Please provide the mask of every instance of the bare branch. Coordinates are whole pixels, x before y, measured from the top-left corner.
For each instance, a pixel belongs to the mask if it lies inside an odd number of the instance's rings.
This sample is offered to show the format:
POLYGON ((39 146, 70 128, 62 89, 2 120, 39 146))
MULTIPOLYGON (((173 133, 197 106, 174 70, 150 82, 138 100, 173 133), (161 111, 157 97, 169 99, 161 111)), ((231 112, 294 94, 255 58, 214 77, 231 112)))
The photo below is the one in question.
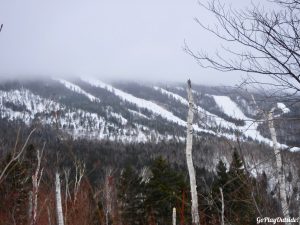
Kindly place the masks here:
POLYGON ((30 138, 35 131, 36 129, 34 128, 30 133, 27 138, 24 144, 19 152, 17 150, 17 146, 19 138, 19 132, 18 134, 15 145, 10 161, 9 161, 1 172, 0 177, 0 184, 3 181, 6 175, 6 173, 12 163, 18 160, 24 151, 27 145, 30 138))

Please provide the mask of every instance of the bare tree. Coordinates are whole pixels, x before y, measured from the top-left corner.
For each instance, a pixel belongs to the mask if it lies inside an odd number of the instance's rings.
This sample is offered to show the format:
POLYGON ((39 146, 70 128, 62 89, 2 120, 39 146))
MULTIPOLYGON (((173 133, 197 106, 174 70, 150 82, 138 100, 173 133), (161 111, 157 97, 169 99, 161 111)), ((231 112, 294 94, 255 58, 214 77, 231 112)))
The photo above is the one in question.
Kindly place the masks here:
POLYGON ((223 191, 221 187, 219 187, 219 189, 221 197, 221 202, 222 206, 221 211, 221 225, 225 225, 224 220, 224 200, 223 191))
MULTIPOLYGON (((299 206, 298 211, 298 217, 300 217, 300 181, 298 181, 298 208, 299 206)), ((299 225, 300 225, 300 219, 299 221, 299 225)))
MULTIPOLYGON (((64 202, 65 206, 65 220, 67 219, 68 215, 68 199, 71 199, 69 180, 70 180, 70 169, 68 168, 63 168, 63 170, 65 181, 65 204, 64 202)), ((67 224, 66 220, 65 223, 67 224)))
POLYGON ((105 224, 108 225, 109 223, 110 216, 112 216, 113 198, 113 189, 112 191, 113 182, 112 169, 108 169, 106 173, 104 187, 103 193, 104 201, 105 220, 105 224))
MULTIPOLYGON (((252 99, 258 109, 258 111, 262 112, 262 113, 267 121, 273 144, 273 149, 275 157, 277 174, 276 173, 276 177, 279 187, 279 197, 282 211, 283 215, 287 218, 290 216, 289 207, 287 200, 287 196, 286 185, 285 177, 282 160, 281 152, 278 144, 276 130, 274 124, 274 118, 273 114, 276 108, 277 107, 273 107, 267 114, 263 110, 259 109, 257 104, 253 95, 252 94, 252 99)), ((287 222, 286 224, 291 224, 287 222)))
POLYGON ((194 103, 192 93, 191 81, 189 79, 188 81, 188 85, 187 89, 189 106, 188 112, 187 123, 187 130, 186 151, 186 156, 187 164, 189 175, 190 180, 191 196, 192 205, 191 206, 192 220, 192 224, 195 225, 200 225, 200 222, 198 208, 198 197, 197 193, 196 176, 194 167, 193 162, 192 155, 193 133, 193 129, 194 107, 194 103))
POLYGON ((299 39, 300 19, 300 2, 297 0, 277 0, 265 1, 272 5, 267 7, 267 11, 262 7, 257 6, 253 4, 244 10, 235 10, 222 4, 220 0, 213 0, 205 4, 198 2, 202 7, 208 10, 217 21, 214 26, 204 24, 198 19, 196 19, 197 23, 203 28, 217 37, 225 44, 221 46, 222 52, 218 51, 214 54, 209 54, 206 52, 198 52, 190 49, 186 43, 185 49, 202 67, 209 68, 225 72, 234 71, 240 71, 249 74, 255 74, 266 75, 273 78, 274 82, 267 83, 279 89, 289 89, 294 90, 296 94, 300 89, 300 43, 299 39))
POLYGON ((74 165, 75 163, 75 174, 74 191, 74 203, 75 203, 77 199, 77 195, 79 191, 80 184, 85 173, 85 164, 78 160, 75 160, 74 165))
POLYGON ((38 201, 38 195, 40 183, 43 173, 43 168, 41 168, 41 164, 43 153, 45 146, 45 144, 44 143, 42 150, 37 150, 37 165, 34 173, 32 176, 32 189, 30 201, 31 217, 30 224, 32 225, 36 225, 37 223, 37 219, 38 201))
POLYGON ((56 205, 57 223, 57 225, 64 225, 64 219, 62 206, 61 191, 61 184, 60 179, 59 172, 56 172, 55 175, 55 187, 56 205))
MULTIPOLYGON (((274 155, 275 153, 276 160, 277 176, 279 187, 279 195, 282 211, 285 218, 289 218, 290 217, 289 208, 287 200, 286 185, 283 167, 280 150, 279 149, 276 135, 276 131, 274 127, 273 118, 273 112, 276 108, 272 108, 269 113, 268 116, 268 123, 273 143, 274 155)), ((288 225, 291 223, 285 223, 288 225)))
POLYGON ((172 225, 176 225, 176 209, 177 208, 173 207, 172 216, 172 225))

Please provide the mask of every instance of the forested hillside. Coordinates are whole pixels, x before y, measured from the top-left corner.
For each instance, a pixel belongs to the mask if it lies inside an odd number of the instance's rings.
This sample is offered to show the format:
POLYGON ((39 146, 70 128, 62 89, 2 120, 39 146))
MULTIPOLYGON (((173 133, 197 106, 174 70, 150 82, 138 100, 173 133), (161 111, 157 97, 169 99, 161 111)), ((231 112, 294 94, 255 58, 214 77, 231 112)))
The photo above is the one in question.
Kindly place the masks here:
MULTIPOLYGON (((0 154, 1 158, 0 195, 0 224, 27 224, 32 220, 36 224, 57 224, 59 220, 59 211, 64 224, 172 224, 172 208, 176 208, 177 224, 191 224, 190 199, 190 189, 185 156, 185 123, 187 115, 187 104, 185 86, 179 84, 165 85, 116 82, 110 84, 81 79, 71 80, 51 79, 47 80, 3 82, 1 86, 0 154), (58 195, 61 203, 61 211, 58 210, 58 195)), ((276 171, 275 158, 267 124, 257 111, 257 107, 267 110, 269 106, 258 100, 263 96, 259 93, 251 93, 257 100, 256 106, 251 104, 246 92, 231 88, 195 86, 193 92, 197 108, 194 129, 193 159, 197 177, 200 220, 201 224, 220 224, 222 204, 220 189, 222 187, 224 214, 226 221, 236 224, 256 224, 256 217, 263 216, 275 217, 282 214, 278 197, 278 186, 275 177, 276 171), (246 130, 250 123, 255 125, 246 130)), ((294 131, 292 136, 285 135, 287 130, 297 130, 297 123, 288 123, 284 118, 291 118, 297 113, 298 105, 276 104, 279 117, 275 122, 281 149, 291 216, 298 216, 299 201, 297 197, 299 193, 300 161, 299 144, 294 131)))

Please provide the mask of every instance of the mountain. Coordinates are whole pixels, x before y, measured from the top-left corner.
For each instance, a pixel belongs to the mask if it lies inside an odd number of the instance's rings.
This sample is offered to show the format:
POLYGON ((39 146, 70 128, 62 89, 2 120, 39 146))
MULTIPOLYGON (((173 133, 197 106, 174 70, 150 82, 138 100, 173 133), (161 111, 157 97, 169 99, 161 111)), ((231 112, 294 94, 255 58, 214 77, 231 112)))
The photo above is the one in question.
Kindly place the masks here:
MULTIPOLYGON (((57 78, 34 80, 2 81, 0 87, 0 117, 11 121, 20 120, 29 125, 34 124, 49 125, 75 138, 80 138, 130 142, 158 142, 164 140, 184 141, 188 102, 186 98, 185 84, 143 84, 132 82, 121 82, 105 83, 100 80, 92 78, 81 77, 81 78, 69 80, 57 78)), ((224 137, 230 140, 236 140, 237 135, 243 141, 250 141, 272 146, 268 131, 265 117, 259 113, 259 109, 267 110, 271 107, 258 99, 262 98, 259 92, 250 94, 244 91, 223 87, 212 87, 193 85, 194 93, 196 118, 195 119, 194 130, 197 135, 207 134, 219 137, 224 137), (252 95, 258 100, 254 105, 252 95)), ((298 122, 289 122, 288 117, 295 117, 300 106, 294 104, 290 106, 284 102, 276 102, 272 104, 277 106, 277 120, 276 124, 279 134, 284 134, 293 129, 296 135, 300 130, 298 122)), ((300 144, 295 134, 279 135, 281 147, 293 151, 297 151, 300 144)))
MULTIPOLYGON (((98 79, 82 77, 74 79, 57 78, 26 80, 0 81, 0 169, 4 167, 12 149, 21 148, 32 129, 36 128, 28 143, 22 160, 28 168, 35 163, 34 154, 35 150, 45 147, 43 165, 46 172, 42 184, 50 190, 54 186, 53 173, 59 169, 63 178, 67 180, 69 175, 75 177, 74 184, 77 180, 78 162, 83 163, 89 185, 81 185, 95 191, 91 196, 104 190, 106 178, 120 180, 125 169, 132 166, 138 178, 147 182, 151 176, 151 166, 154 161, 161 158, 170 164, 175 173, 182 172, 186 180, 188 179, 185 154, 186 121, 188 108, 186 83, 141 83, 125 81, 104 82, 98 79)), ((280 146, 286 183, 286 190, 290 200, 290 207, 294 215, 298 215, 297 206, 298 185, 300 174, 300 142, 297 137, 300 130, 299 115, 300 105, 296 102, 266 98, 263 92, 242 90, 231 87, 212 87, 192 84, 195 105, 193 159, 197 177, 198 191, 208 196, 211 192, 221 160, 224 164, 225 174, 230 172, 234 153, 242 156, 243 162, 241 166, 253 184, 253 188, 261 195, 273 203, 266 207, 261 205, 262 209, 269 208, 278 212, 278 188, 274 153, 268 127, 266 114, 274 107, 274 121, 280 146), (264 185, 262 191, 256 190, 260 185, 264 185)))

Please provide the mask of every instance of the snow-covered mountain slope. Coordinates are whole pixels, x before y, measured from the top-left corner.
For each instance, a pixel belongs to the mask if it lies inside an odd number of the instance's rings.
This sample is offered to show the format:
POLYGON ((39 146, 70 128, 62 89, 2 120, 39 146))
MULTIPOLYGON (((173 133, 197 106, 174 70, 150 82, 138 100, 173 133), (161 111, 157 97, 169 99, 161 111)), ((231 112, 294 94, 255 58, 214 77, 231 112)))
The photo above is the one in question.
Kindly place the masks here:
MULTIPOLYGON (((254 119, 246 117, 236 103, 231 100, 228 96, 218 96, 214 95, 212 96, 217 104, 217 105, 223 112, 229 116, 245 121, 245 125, 241 127, 236 127, 237 131, 238 130, 245 135, 252 138, 252 139, 267 143, 267 144, 272 145, 272 141, 271 140, 266 138, 261 135, 257 128, 259 122, 258 122, 254 119)), ((283 148, 287 148, 288 146, 281 144, 279 145, 283 148)))
POLYGON ((137 107, 147 109, 160 116, 170 121, 178 124, 182 126, 185 126, 186 122, 179 118, 175 116, 170 112, 166 110, 158 105, 150 101, 145 100, 134 96, 118 89, 114 88, 110 85, 104 83, 96 79, 90 78, 88 79, 84 78, 80 78, 84 81, 88 82, 90 85, 105 89, 113 93, 119 97, 124 101, 127 101, 136 105, 137 107))
POLYGON ((71 83, 71 82, 61 79, 55 79, 58 81, 64 85, 64 86, 72 91, 76 92, 85 96, 91 101, 101 102, 102 101, 98 98, 94 96, 89 93, 88 93, 78 86, 74 84, 71 83))
MULTIPOLYGON (((109 84, 93 78, 82 77, 77 80, 54 79, 48 80, 42 80, 35 83, 18 81, 17 86, 14 82, 0 84, 0 116, 9 120, 21 120, 28 125, 35 123, 48 124, 64 131, 76 138, 85 138, 106 139, 122 141, 138 141, 138 142, 167 140, 171 139, 184 140, 186 129, 186 116, 188 104, 185 94, 184 86, 175 86, 167 89, 160 86, 120 83, 109 84)), ((236 140, 238 132, 241 141, 248 141, 249 139, 271 145, 273 144, 268 137, 259 130, 259 123, 245 114, 242 107, 229 96, 211 94, 194 89, 196 117, 194 127, 196 135, 207 134, 236 140)), ((288 115, 293 111, 281 102, 277 104, 278 109, 282 110, 283 114, 288 115)), ((286 144, 282 144, 281 148, 288 148, 286 144)), ((292 149, 297 151, 297 147, 292 149)))
MULTIPOLYGON (((244 135, 258 141, 263 142, 269 145, 272 145, 272 141, 269 139, 262 136, 259 132, 257 128, 258 122, 253 119, 246 117, 236 103, 231 100, 228 96, 220 96, 212 95, 217 105, 220 109, 222 111, 229 116, 235 118, 245 121, 245 126, 238 126, 231 122, 227 121, 224 119, 203 109, 202 107, 195 105, 195 110, 206 118, 210 118, 211 119, 206 121, 206 127, 218 127, 220 126, 229 129, 237 130, 244 135)), ((182 97, 176 94, 159 87, 155 86, 154 89, 159 91, 163 94, 167 94, 170 98, 174 98, 177 102, 178 101, 185 105, 188 105, 188 101, 182 97)), ((224 136, 233 140, 237 138, 236 136, 227 134, 222 132, 215 132, 216 135, 224 136)), ((288 146, 283 144, 279 144, 281 148, 288 148, 288 146)))

